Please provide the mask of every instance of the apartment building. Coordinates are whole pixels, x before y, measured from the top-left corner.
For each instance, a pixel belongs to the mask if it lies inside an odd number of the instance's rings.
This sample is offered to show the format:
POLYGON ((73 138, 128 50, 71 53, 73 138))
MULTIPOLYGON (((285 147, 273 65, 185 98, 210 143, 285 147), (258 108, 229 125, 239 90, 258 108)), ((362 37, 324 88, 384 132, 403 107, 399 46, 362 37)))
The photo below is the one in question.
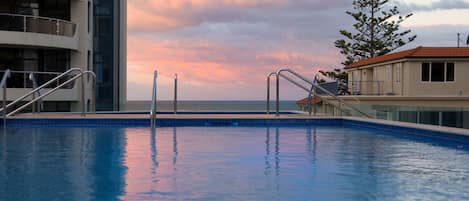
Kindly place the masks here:
MULTIPOLYGON (((0 5, 0 69, 2 73, 8 68, 13 72, 7 82, 7 101, 12 101, 28 92, 33 88, 41 85, 60 74, 72 68, 79 68, 84 71, 93 71, 96 75, 96 110, 120 110, 126 99, 126 0, 1 0, 0 5)), ((91 88, 93 83, 91 78, 86 78, 85 99, 81 98, 81 80, 78 80, 48 96, 43 99, 43 111, 80 111, 84 100, 87 108, 91 107, 93 94, 91 88)))

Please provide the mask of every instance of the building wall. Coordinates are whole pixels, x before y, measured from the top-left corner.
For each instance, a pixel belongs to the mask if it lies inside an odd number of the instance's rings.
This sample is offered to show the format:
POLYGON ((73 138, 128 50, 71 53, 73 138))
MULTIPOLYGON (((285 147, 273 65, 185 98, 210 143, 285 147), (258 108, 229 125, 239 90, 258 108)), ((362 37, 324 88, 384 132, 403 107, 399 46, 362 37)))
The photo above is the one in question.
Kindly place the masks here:
MULTIPOLYGON (((349 77, 354 81, 361 81, 359 88, 363 95, 373 95, 379 87, 382 91, 381 95, 408 96, 469 96, 469 81, 466 77, 469 73, 469 61, 449 59, 431 59, 429 60, 412 60, 392 62, 354 69, 349 70, 349 77), (422 71, 421 66, 423 62, 450 62, 455 64, 454 82, 423 82, 421 77, 422 71), (377 86, 377 82, 371 83, 370 80, 379 81, 381 86, 377 86), (372 80, 368 77, 371 71, 373 74, 372 80)), ((348 89, 352 91, 353 88, 350 84, 348 89)))
POLYGON ((410 96, 469 96, 469 80, 466 75, 469 75, 469 61, 459 61, 439 59, 430 60, 428 61, 433 61, 454 62, 455 66, 455 82, 421 82, 421 74, 422 72, 421 65, 423 61, 416 61, 408 62, 407 66, 408 68, 409 78, 406 78, 408 91, 407 95, 410 96))
MULTIPOLYGON (((89 29, 89 22, 91 22, 89 13, 88 2, 91 1, 83 0, 71 0, 71 21, 77 24, 78 35, 79 41, 78 46, 78 50, 71 52, 70 63, 70 68, 79 68, 83 70, 83 71, 92 70, 92 66, 89 65, 93 58, 91 57, 93 49, 92 42, 92 29, 89 29)), ((72 111, 79 111, 83 107, 83 103, 81 99, 81 80, 77 82, 77 94, 79 94, 79 101, 72 102, 71 106, 72 111)), ((88 79, 84 79, 86 83, 85 86, 85 100, 84 100, 86 104, 91 103, 92 92, 91 88, 92 80, 88 79)))

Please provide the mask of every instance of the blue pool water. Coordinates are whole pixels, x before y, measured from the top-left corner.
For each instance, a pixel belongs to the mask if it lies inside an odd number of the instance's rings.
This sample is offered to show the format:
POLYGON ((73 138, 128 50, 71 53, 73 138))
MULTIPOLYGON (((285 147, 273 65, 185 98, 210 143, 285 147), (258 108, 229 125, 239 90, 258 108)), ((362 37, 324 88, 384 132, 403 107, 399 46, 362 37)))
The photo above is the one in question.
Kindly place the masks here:
POLYGON ((153 132, 148 128, 10 128, 0 132, 0 200, 141 200, 234 200, 417 200, 469 200, 469 152, 466 144, 408 136, 371 129, 360 129, 356 127, 316 126, 285 127, 160 127, 153 132))

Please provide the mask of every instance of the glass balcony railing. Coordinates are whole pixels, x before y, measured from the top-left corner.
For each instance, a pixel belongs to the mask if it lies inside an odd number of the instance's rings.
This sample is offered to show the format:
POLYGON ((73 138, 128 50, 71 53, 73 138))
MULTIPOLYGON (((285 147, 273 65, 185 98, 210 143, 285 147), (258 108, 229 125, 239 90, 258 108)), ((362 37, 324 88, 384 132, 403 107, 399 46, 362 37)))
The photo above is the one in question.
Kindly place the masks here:
MULTIPOLYGON (((26 71, 10 71, 10 76, 6 83, 7 88, 26 89, 30 89, 44 84, 58 76, 63 73, 57 72, 48 72, 26 71), (36 85, 38 86, 34 86, 34 82, 36 85)), ((74 76, 70 75, 56 81, 56 84, 53 84, 45 88, 54 88, 74 76)), ((63 89, 73 89, 75 82, 71 82, 71 83, 63 87, 63 89)), ((0 77, 6 72, 4 70, 0 70, 0 77)))
POLYGON ((75 35, 76 29, 76 24, 68 21, 57 19, 44 17, 13 14, 0 13, 0 30, 5 31, 12 31, 23 32, 38 33, 54 35, 72 37, 75 35))

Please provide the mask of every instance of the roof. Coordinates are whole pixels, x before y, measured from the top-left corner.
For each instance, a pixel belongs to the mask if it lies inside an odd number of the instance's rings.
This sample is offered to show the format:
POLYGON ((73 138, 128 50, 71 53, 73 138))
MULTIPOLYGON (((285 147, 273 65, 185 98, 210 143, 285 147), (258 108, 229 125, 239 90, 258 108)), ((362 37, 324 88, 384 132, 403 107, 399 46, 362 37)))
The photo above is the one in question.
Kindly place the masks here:
POLYGON ((421 46, 416 48, 402 51, 388 54, 367 59, 363 59, 348 66, 345 69, 357 68, 358 67, 386 62, 396 60, 410 58, 469 58, 469 47, 463 47, 459 48, 455 47, 423 47, 421 46))
MULTIPOLYGON (((318 96, 314 97, 311 97, 310 102, 311 100, 311 104, 317 104, 322 102, 321 98, 318 96)), ((296 104, 301 105, 306 105, 307 103, 308 98, 303 98, 305 99, 298 100, 296 103, 296 104)))

